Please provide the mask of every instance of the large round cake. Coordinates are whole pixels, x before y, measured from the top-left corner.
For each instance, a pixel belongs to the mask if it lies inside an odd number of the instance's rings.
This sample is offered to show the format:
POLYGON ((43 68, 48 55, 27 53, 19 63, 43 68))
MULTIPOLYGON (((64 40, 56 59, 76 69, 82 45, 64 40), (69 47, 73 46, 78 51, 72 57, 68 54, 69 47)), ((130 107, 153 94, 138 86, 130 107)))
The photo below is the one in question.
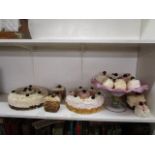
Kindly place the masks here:
POLYGON ((42 106, 44 101, 44 97, 48 95, 48 91, 44 88, 36 86, 29 85, 28 87, 19 88, 15 90, 12 91, 8 96, 8 102, 10 107, 17 110, 24 110, 36 108, 42 106))
POLYGON ((103 105, 104 101, 104 99, 100 92, 95 91, 92 87, 90 90, 82 89, 82 87, 80 87, 80 88, 69 93, 66 98, 66 105, 68 109, 74 112, 82 114, 89 114, 97 112, 101 110, 102 110, 103 105))

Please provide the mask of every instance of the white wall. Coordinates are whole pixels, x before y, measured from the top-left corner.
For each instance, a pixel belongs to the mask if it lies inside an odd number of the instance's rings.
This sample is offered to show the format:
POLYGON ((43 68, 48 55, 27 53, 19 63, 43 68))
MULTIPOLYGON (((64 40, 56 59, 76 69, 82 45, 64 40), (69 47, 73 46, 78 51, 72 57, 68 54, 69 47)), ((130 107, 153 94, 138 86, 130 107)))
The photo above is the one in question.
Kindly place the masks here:
POLYGON ((121 47, 117 46, 111 47, 112 46, 106 47, 86 47, 82 49, 80 46, 70 47, 62 47, 58 46, 51 48, 41 48, 37 49, 33 52, 26 50, 22 49, 4 48, 0 48, 0 88, 1 92, 8 92, 13 89, 26 85, 31 84, 35 84, 47 87, 47 88, 51 88, 57 84, 62 84, 69 88, 74 88, 80 85, 89 86, 90 84, 90 80, 94 75, 103 70, 106 70, 112 72, 129 72, 135 75, 136 71, 137 59, 137 47, 121 47))
POLYGON ((62 20, 58 19, 52 20, 40 20, 32 19, 30 20, 29 21, 29 27, 32 38, 42 39, 53 38, 58 38, 58 36, 60 40, 61 38, 74 39, 108 39, 106 40, 113 39, 118 39, 116 40, 122 39, 126 39, 128 40, 133 39, 138 40, 140 35, 140 28, 141 20, 127 19, 128 20, 122 19, 124 20, 118 19, 105 19, 95 20, 91 19, 83 20, 78 20, 68 19, 62 20))
POLYGON ((141 39, 144 40, 155 40, 155 20, 151 19, 143 19, 141 23, 141 39))

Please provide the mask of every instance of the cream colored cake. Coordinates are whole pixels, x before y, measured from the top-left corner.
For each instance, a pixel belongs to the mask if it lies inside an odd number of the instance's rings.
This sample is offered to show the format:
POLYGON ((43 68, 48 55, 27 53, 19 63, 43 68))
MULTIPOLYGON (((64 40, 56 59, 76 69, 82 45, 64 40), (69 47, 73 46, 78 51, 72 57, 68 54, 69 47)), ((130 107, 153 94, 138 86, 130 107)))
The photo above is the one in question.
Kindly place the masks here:
POLYGON ((77 91, 78 90, 74 91, 74 94, 73 91, 68 96, 67 94, 66 101, 66 105, 68 109, 77 113, 85 114, 94 113, 102 109, 102 107, 104 103, 104 99, 100 92, 95 92, 93 95, 89 90, 85 90, 77 91))
POLYGON ((128 90, 136 89, 137 88, 141 87, 141 85, 140 80, 134 79, 136 78, 130 78, 132 79, 128 81, 127 86, 128 90))
POLYGON ((150 114, 150 110, 147 105, 142 102, 138 103, 140 104, 137 104, 134 111, 137 116, 142 117, 146 117, 150 116, 151 112, 150 114))
POLYGON ((114 88, 117 89, 122 90, 126 90, 127 88, 127 87, 126 83, 124 79, 116 79, 116 81, 114 83, 114 88))
POLYGON ((135 94, 130 94, 132 95, 128 95, 127 98, 127 102, 130 107, 134 107, 140 103, 138 102, 142 102, 145 103, 146 101, 145 96, 142 94, 137 94, 139 95, 135 94))
POLYGON ((108 77, 107 76, 107 72, 105 71, 96 76, 96 80, 101 83, 103 83, 108 77))
POLYGON ((114 84, 113 79, 109 78, 105 80, 102 84, 104 87, 112 89, 114 86, 114 84))
POLYGON ((48 91, 45 89, 44 88, 30 85, 30 86, 17 89, 12 91, 8 96, 8 102, 10 107, 16 109, 24 109, 22 110, 34 108, 36 107, 40 107, 43 103, 44 101, 44 97, 48 95, 48 91))

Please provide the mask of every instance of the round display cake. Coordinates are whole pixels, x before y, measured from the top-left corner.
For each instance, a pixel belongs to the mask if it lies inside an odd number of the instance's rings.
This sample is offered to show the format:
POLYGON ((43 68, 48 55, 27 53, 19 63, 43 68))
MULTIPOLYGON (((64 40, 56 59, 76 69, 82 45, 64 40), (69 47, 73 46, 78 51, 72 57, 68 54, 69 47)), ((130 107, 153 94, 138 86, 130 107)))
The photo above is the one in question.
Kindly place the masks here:
POLYGON ((83 87, 79 87, 79 89, 75 89, 77 90, 72 91, 67 95, 66 100, 66 105, 68 109, 74 112, 82 114, 89 114, 97 112, 101 110, 102 110, 102 109, 104 102, 104 98, 101 94, 101 93, 96 91, 92 86, 91 89, 87 90, 82 88, 83 87))
POLYGON ((21 110, 26 110, 36 108, 42 106, 44 101, 44 97, 48 95, 48 91, 44 88, 36 86, 29 85, 28 87, 19 88, 15 90, 12 91, 8 96, 8 101, 9 105, 12 109, 21 110))

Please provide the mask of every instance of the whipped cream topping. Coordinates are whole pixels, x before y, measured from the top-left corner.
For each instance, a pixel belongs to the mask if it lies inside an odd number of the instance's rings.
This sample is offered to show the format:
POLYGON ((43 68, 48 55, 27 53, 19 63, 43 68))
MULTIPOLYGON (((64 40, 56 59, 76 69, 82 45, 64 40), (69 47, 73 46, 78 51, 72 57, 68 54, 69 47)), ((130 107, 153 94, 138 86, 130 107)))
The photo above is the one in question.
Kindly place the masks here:
POLYGON ((112 89, 114 85, 114 83, 112 79, 108 78, 108 79, 104 81, 102 85, 108 88, 111 88, 112 89))
POLYGON ((45 103, 46 101, 59 102, 60 102, 60 97, 56 96, 52 97, 53 96, 46 96, 44 99, 45 103))
POLYGON ((135 79, 133 79, 129 81, 127 85, 128 89, 130 90, 131 89, 135 89, 140 87, 141 85, 140 81, 135 79))
POLYGON ((100 74, 96 76, 96 80, 101 83, 103 83, 107 78, 107 76, 102 74, 100 74))
POLYGON ((68 95, 66 98, 66 100, 67 104, 75 108, 84 109, 88 109, 97 108, 103 105, 104 101, 104 100, 103 96, 99 95, 96 95, 95 99, 92 99, 91 97, 83 99, 82 100, 79 96, 75 97, 71 95, 68 95))
POLYGON ((135 108, 135 114, 140 117, 146 117, 150 116, 151 112, 150 114, 150 110, 147 105, 143 104, 144 105, 137 105, 135 108))
POLYGON ((131 107, 137 106, 136 105, 140 102, 144 102, 142 103, 146 102, 145 96, 142 94, 140 95, 128 95, 127 98, 127 102, 130 106, 131 107))
POLYGON ((114 84, 115 89, 126 90, 127 86, 125 80, 121 79, 117 79, 114 84))

